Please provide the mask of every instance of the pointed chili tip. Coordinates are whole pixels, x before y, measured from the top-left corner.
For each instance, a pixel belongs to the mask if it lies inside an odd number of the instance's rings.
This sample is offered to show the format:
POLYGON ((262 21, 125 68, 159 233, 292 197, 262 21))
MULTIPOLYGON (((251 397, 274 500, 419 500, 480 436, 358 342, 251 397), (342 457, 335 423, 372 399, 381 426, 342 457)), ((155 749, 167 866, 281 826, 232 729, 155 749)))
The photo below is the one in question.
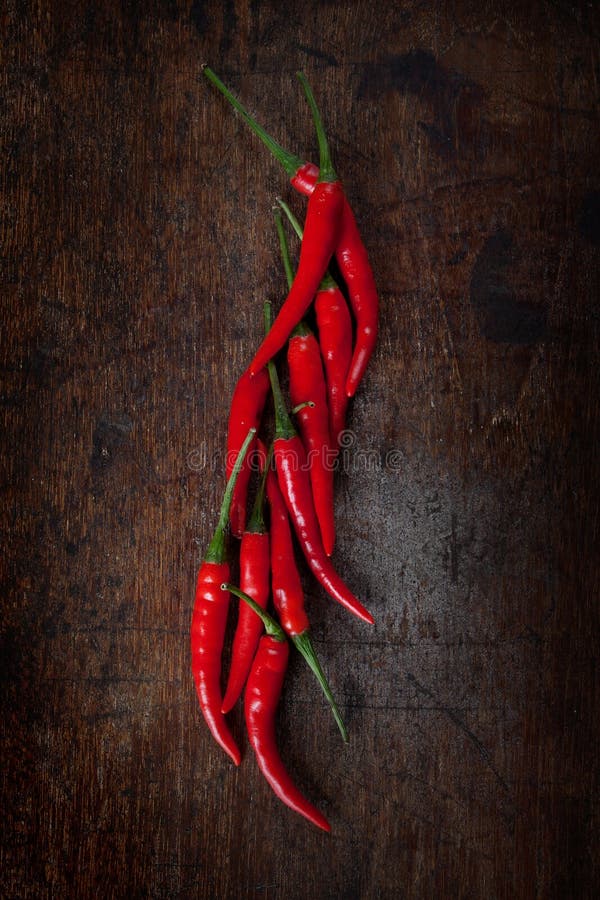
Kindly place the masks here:
POLYGON ((357 619, 367 623, 367 625, 375 625, 375 620, 369 611, 359 601, 358 606, 351 607, 353 609, 348 608, 348 612, 354 613, 357 619))
POLYGON ((202 62, 200 67, 201 71, 205 71, 204 70, 208 65, 208 63, 204 62, 202 62))
POLYGON ((241 755, 237 747, 235 752, 231 749, 227 748, 226 751, 232 760, 235 765, 239 767, 241 760, 241 755))
POLYGON ((328 529, 326 529, 326 533, 323 540, 324 548, 328 557, 331 557, 335 546, 335 531, 331 530, 328 534, 328 529))

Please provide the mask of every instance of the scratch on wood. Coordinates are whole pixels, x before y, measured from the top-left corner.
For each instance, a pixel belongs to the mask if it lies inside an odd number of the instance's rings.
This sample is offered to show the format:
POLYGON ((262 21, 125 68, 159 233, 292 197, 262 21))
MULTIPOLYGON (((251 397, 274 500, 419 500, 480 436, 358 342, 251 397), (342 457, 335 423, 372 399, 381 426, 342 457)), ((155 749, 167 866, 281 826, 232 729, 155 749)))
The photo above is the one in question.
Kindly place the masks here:
MULTIPOLYGON (((485 764, 494 774, 498 782, 509 795, 510 793, 510 787, 493 762, 488 751, 480 740, 474 733, 460 718, 456 713, 453 708, 441 704, 440 709, 444 712, 457 728, 465 734, 478 751, 485 764)), ((437 700, 435 694, 430 690, 419 682, 412 673, 407 673, 407 680, 411 682, 420 693, 432 700, 437 700)))

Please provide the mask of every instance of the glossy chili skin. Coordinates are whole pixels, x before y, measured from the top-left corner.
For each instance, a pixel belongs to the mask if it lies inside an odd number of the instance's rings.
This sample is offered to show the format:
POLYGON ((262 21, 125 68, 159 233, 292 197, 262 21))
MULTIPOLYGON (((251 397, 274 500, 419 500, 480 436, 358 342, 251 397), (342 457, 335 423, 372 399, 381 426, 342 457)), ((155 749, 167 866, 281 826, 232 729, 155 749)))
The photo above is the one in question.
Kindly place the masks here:
POLYGON ((280 490, 275 473, 271 469, 267 478, 267 492, 270 508, 270 530, 271 576, 273 602, 284 630, 292 638, 307 632, 310 626, 304 603, 304 594, 294 555, 292 536, 287 509, 280 490))
POLYGON ((374 278, 366 250, 350 205, 345 201, 343 208, 340 235, 335 254, 339 267, 347 286, 356 321, 356 340, 351 363, 346 382, 346 393, 349 398, 356 393, 376 344, 378 332, 379 300, 374 278))
POLYGON ((198 573, 190 633, 191 666, 193 678, 202 714, 214 738, 238 766, 240 762, 240 753, 228 727, 221 709, 222 699, 220 683, 222 651, 229 604, 229 593, 221 589, 221 585, 229 581, 230 571, 227 556, 225 533, 230 511, 231 501, 238 477, 256 433, 254 429, 249 429, 241 445, 233 471, 228 479, 221 506, 218 523, 198 573))
POLYGON ((230 568, 227 562, 218 563, 204 562, 199 570, 191 628, 192 672, 201 711, 212 735, 237 766, 241 762, 240 752, 221 711, 222 699, 220 680, 222 651, 229 605, 229 593, 221 590, 222 582, 229 582, 230 568))
MULTIPOLYGON (((251 427, 259 428, 269 388, 269 379, 266 370, 261 370, 252 376, 247 368, 238 381, 233 394, 228 421, 227 442, 226 473, 229 478, 246 434, 251 427)), ((245 529, 248 485, 252 469, 252 454, 257 442, 253 442, 246 456, 235 486, 230 511, 230 524, 232 533, 238 538, 242 536, 245 529)))
MULTIPOLYGON (((339 449, 339 437, 345 426, 345 416, 348 400, 345 388, 352 355, 352 323, 346 300, 334 279, 328 271, 320 285, 315 300, 315 309, 319 333, 319 344, 326 375, 326 390, 331 448, 333 452, 331 459, 332 465, 339 449)), ((292 272, 291 262, 280 214, 276 213, 276 222, 279 234, 283 260, 289 280, 292 272)), ((303 229, 286 202, 278 198, 278 204, 285 213, 300 240, 303 238, 303 229)), ((297 328, 302 328, 303 322, 297 328)))
MULTIPOLYGON (((222 710, 225 714, 231 710, 242 693, 263 628, 261 621, 249 606, 240 603, 237 624, 232 647, 231 664, 226 690, 222 705, 222 710)), ((264 610, 267 605, 270 589, 270 558, 268 533, 256 533, 245 531, 242 537, 240 548, 240 589, 252 597, 264 610)))
POLYGON ((289 649, 287 641, 280 641, 266 634, 260 640, 257 652, 248 679, 245 695, 245 717, 249 739, 262 773, 277 796, 292 809, 326 832, 330 832, 330 826, 326 819, 302 794, 294 783, 285 767, 278 750, 276 739, 276 712, 288 663, 289 649))
POLYGON ((300 544, 311 571, 330 596, 359 618, 371 624, 374 620, 371 615, 354 595, 335 570, 325 552, 315 511, 312 495, 306 454, 300 437, 296 435, 288 438, 277 438, 274 442, 274 454, 279 486, 300 544))
POLYGON ((287 509, 279 488, 275 473, 271 469, 267 481, 267 491, 271 513, 270 519, 271 529, 271 574, 273 602, 278 613, 281 625, 314 673, 329 704, 344 741, 348 741, 348 735, 340 712, 314 648, 309 631, 310 624, 304 606, 304 594, 294 555, 292 537, 287 509))
POLYGON ((346 381, 352 356, 352 325, 347 303, 338 285, 332 284, 319 290, 315 299, 315 309, 319 341, 326 376, 327 400, 332 448, 336 454, 339 450, 339 439, 341 434, 345 429, 348 398, 346 391, 346 381))
MULTIPOLYGON (((377 339, 379 299, 368 256, 360 235, 352 209, 344 195, 342 202, 342 211, 339 235, 335 255, 349 290, 350 300, 356 320, 356 341, 351 366, 346 382, 346 392, 349 397, 354 395, 363 376, 377 339)), ((319 182, 320 168, 313 164, 302 160, 285 149, 270 136, 247 111, 209 67, 204 67, 203 72, 241 115, 250 127, 284 168, 294 188, 301 193, 310 197, 319 182)))
MULTIPOLYGON (((240 589, 258 604, 261 609, 266 609, 270 591, 270 569, 269 534, 265 524, 264 513, 264 502, 267 474, 264 470, 266 466, 270 467, 271 460, 262 441, 256 437, 256 445, 260 467, 263 472, 250 518, 241 539, 239 560, 240 576, 240 589)), ((232 647, 231 662, 227 686, 221 710, 226 713, 234 706, 243 690, 263 628, 261 620, 247 603, 241 603, 238 607, 238 618, 232 647)))
POLYGON ((293 334, 288 344, 287 357, 289 372, 289 390, 291 402, 294 407, 307 402, 311 404, 300 409, 296 415, 304 446, 308 454, 310 479, 314 505, 326 554, 330 557, 335 543, 334 499, 334 464, 335 455, 332 451, 326 385, 319 345, 315 336, 306 325, 302 324, 293 334))
POLYGON ((337 245, 344 199, 343 189, 339 181, 317 183, 309 199, 298 267, 291 289, 270 330, 259 347, 249 367, 251 373, 257 373, 282 348, 294 327, 298 324, 311 304, 337 245))
MULTIPOLYGON (((348 288, 349 297, 356 321, 356 341, 345 385, 346 394, 350 398, 355 394, 376 344, 378 332, 379 304, 377 289, 365 246, 360 235, 354 214, 346 197, 344 197, 338 241, 335 251, 335 257, 348 288)), ((301 193, 310 197, 317 184, 319 168, 310 163, 304 163, 291 178, 292 185, 301 193)))
POLYGON ((306 196, 310 196, 316 186, 319 176, 319 166, 307 161, 302 163, 290 177, 290 182, 295 189, 300 193, 306 196))

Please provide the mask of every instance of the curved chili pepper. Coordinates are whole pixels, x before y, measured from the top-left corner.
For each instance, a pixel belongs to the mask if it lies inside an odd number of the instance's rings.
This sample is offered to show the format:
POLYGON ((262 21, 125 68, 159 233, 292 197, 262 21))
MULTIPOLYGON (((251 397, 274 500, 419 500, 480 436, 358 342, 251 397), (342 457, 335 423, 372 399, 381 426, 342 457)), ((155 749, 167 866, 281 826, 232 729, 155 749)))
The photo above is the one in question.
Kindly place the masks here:
POLYGON ((292 537, 287 509, 278 485, 277 477, 271 468, 267 477, 267 492, 270 508, 270 526, 271 574, 273 602, 283 628, 288 636, 292 637, 307 632, 310 626, 304 603, 304 594, 299 573, 296 565, 292 537))
POLYGON ((201 710, 213 737, 228 754, 237 766, 241 762, 240 752, 230 731, 221 710, 222 701, 220 683, 221 657, 228 611, 228 595, 221 590, 221 584, 229 579, 229 566, 226 555, 225 534, 234 487, 247 452, 255 434, 255 429, 250 429, 243 443, 231 475, 228 480, 217 526, 198 574, 190 636, 192 673, 201 710))
POLYGON ((370 624, 374 622, 373 617, 353 594, 335 570, 325 552, 322 542, 310 491, 310 485, 306 475, 307 458, 301 441, 297 435, 289 439, 278 438, 275 443, 275 458, 279 484, 299 541, 309 566, 313 574, 330 595, 334 599, 355 615, 370 624))
MULTIPOLYGON (((269 389, 269 380, 266 371, 261 370, 252 376, 247 368, 237 382, 233 395, 228 420, 226 467, 227 478, 231 473, 245 436, 251 427, 258 429, 269 389)), ((253 443, 245 459, 234 490, 230 513, 231 532, 237 537, 241 537, 245 527, 248 484, 252 468, 251 461, 255 443, 253 443)))
POLYGON ((338 575, 325 552, 315 511, 308 471, 308 463, 304 447, 286 411, 274 363, 268 365, 275 408, 275 426, 274 455, 279 485, 303 552, 312 572, 331 597, 359 618, 373 625, 374 619, 338 575))
MULTIPOLYGON (((289 340, 287 354, 290 398, 295 409, 304 404, 297 414, 303 442, 309 458, 310 476, 313 499, 325 550, 329 557, 333 551, 335 539, 333 468, 334 455, 331 451, 331 439, 325 382, 319 346, 314 335, 303 320, 296 326, 289 340)), ((291 263, 280 212, 276 207, 274 211, 284 265, 289 284, 293 279, 291 263)))
POLYGON ((295 407, 304 401, 310 400, 312 404, 303 407, 297 414, 304 446, 308 454, 310 479, 314 504, 323 543, 327 556, 331 556, 335 542, 333 463, 336 455, 332 451, 325 383, 319 346, 314 334, 306 325, 300 324, 294 331, 288 345, 287 358, 289 369, 289 390, 291 402, 295 407))
POLYGON ((304 797, 292 780, 282 760, 277 747, 275 722, 276 712, 288 664, 289 646, 281 629, 274 620, 252 602, 251 598, 227 584, 222 584, 223 590, 229 590, 245 601, 263 619, 267 633, 261 637, 248 679, 245 695, 245 717, 249 739, 262 773, 273 790, 282 802, 324 831, 330 832, 331 828, 327 820, 318 809, 304 797))
POLYGON ((342 213, 342 222, 339 241, 336 250, 336 260, 347 285, 350 299, 356 321, 356 340, 345 389, 348 397, 354 396, 362 378, 377 341, 379 310, 379 300, 373 274, 366 249, 362 241, 354 215, 349 204, 345 204, 342 213))
MULTIPOLYGON (((373 274, 368 258, 354 215, 346 197, 344 197, 338 243, 335 250, 336 259, 348 287, 350 300, 356 321, 356 341, 351 365, 345 387, 348 398, 354 395, 363 376, 377 340, 379 300, 373 274)), ((319 169, 313 164, 302 160, 282 147, 260 126, 209 67, 205 66, 202 71, 238 112, 284 168, 294 188, 304 195, 310 196, 318 183, 319 169)))
MULTIPOLYGON (((318 328, 319 343, 326 375, 327 393, 332 449, 336 455, 339 450, 339 437, 345 429, 345 417, 349 398, 345 389, 346 381, 352 356, 352 325, 347 303, 338 285, 330 274, 326 273, 315 298, 315 309, 318 328)), ((280 204, 300 239, 303 235, 302 228, 286 202, 279 199, 280 204)))
POLYGON ((330 284, 322 283, 315 299, 315 308, 320 347, 325 369, 328 394, 328 402, 332 447, 337 455, 339 449, 339 440, 346 427, 346 413, 349 396, 346 389, 346 382, 352 354, 352 325, 346 301, 339 287, 333 280, 330 284))
POLYGON ((314 673, 331 707, 335 719, 344 741, 348 740, 347 731, 336 703, 313 646, 309 631, 310 624, 304 606, 304 594, 294 555, 288 512, 277 482, 277 478, 271 468, 267 477, 267 494, 270 506, 271 548, 271 573, 273 602, 283 628, 314 673))
MULTIPOLYGON (((366 249, 360 235, 354 214, 346 198, 344 197, 338 241, 335 251, 335 257, 348 289, 349 298, 356 322, 356 340, 348 373, 345 384, 345 391, 348 398, 354 396, 364 374, 376 344, 378 334, 379 300, 374 277, 366 249)), ((309 170, 303 165, 302 169, 306 174, 300 179, 292 179, 291 183, 303 193, 310 195, 308 188, 311 179, 307 173, 312 171, 313 165, 309 170)))
POLYGON ((344 192, 333 167, 325 134, 318 109, 311 90, 302 73, 298 73, 310 105, 317 133, 320 155, 320 175, 314 190, 309 197, 303 238, 297 271, 287 297, 272 326, 255 355, 250 365, 250 371, 254 373, 264 366, 283 345, 294 327, 298 324, 312 302, 338 243, 342 209, 344 204, 344 192))
POLYGON ((270 330, 259 347, 249 367, 251 373, 257 373, 283 346, 293 329, 301 319, 311 304, 337 244, 343 199, 343 191, 339 181, 319 183, 310 198, 307 210, 305 229, 305 236, 301 249, 298 267, 291 289, 270 330))
MULTIPOLYGON (((270 569, 269 534, 265 526, 264 515, 264 503, 265 487, 268 469, 271 463, 271 456, 267 456, 261 441, 257 439, 264 470, 249 522, 241 540, 240 551, 240 587, 243 592, 251 596, 260 607, 266 609, 270 591, 270 569)), ((252 664, 262 629, 262 622, 246 603, 239 606, 237 625, 233 641, 231 663, 227 686, 222 705, 222 712, 227 713, 232 709, 241 694, 252 664)))
POLYGON ((327 820, 301 793, 293 782, 282 761, 277 748, 275 732, 275 715, 280 696, 287 667, 289 652, 288 644, 266 634, 260 640, 259 647, 248 680, 245 696, 245 716, 249 738, 261 771, 277 796, 292 809, 302 815, 318 827, 327 832, 331 830, 327 820))

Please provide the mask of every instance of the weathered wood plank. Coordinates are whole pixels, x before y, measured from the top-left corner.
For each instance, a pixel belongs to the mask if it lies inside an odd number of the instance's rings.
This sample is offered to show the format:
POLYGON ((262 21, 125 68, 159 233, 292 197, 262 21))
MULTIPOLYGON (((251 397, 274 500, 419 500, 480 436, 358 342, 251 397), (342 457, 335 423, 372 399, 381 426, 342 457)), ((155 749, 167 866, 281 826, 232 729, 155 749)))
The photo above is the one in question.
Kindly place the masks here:
POLYGON ((0 851, 0 893, 7 897, 509 898, 597 896, 597 737, 599 340, 598 12, 590 4, 276 3, 24 4, 9 0, 3 15, 1 218, 1 373, 2 492, 3 839, 0 851), (293 72, 302 67, 315 87, 336 159, 369 249, 381 294, 381 339, 366 378, 350 410, 348 444, 337 479, 338 567, 377 617, 371 631, 328 600, 302 568, 316 644, 352 734, 344 748, 313 681, 294 659, 278 721, 282 753, 299 784, 332 820, 331 838, 317 833, 274 798, 248 751, 240 709, 230 719, 246 755, 237 772, 209 739, 197 708, 189 668, 188 633, 195 571, 214 524, 222 490, 227 401, 260 336, 262 299, 280 302, 284 285, 270 210, 277 193, 303 211, 277 166, 199 73, 208 60, 283 143, 307 157, 315 154, 312 125, 293 72))

